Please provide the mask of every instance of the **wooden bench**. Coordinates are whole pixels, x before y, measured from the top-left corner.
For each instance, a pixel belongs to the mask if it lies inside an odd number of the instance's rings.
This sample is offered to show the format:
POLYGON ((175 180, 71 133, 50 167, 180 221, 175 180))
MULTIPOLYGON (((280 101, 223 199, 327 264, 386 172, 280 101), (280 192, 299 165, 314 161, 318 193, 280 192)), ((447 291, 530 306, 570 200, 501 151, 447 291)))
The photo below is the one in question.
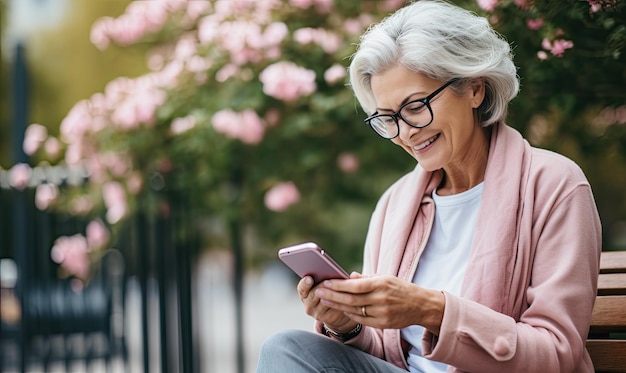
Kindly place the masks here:
POLYGON ((586 345, 593 361, 596 372, 626 372, 626 251, 608 251, 602 253, 598 286, 598 292, 592 316, 591 327, 586 345))

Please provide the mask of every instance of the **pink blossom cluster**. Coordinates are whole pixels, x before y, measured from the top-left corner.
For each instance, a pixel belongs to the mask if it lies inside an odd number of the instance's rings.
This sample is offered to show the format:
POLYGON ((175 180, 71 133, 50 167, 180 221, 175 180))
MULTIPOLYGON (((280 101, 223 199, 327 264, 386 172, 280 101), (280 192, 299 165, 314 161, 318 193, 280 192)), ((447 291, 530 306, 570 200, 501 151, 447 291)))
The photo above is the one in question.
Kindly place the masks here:
POLYGON ((210 3, 205 1, 165 0, 154 0, 150 1, 132 1, 127 7, 124 14, 116 18, 107 17, 103 17, 96 21, 92 28, 90 36, 91 42, 100 49, 105 49, 112 41, 120 45, 128 45, 136 43, 149 34, 157 32, 166 24, 171 13, 178 11, 182 9, 189 4, 191 8, 189 14, 194 15, 203 10, 198 10, 199 4, 191 5, 193 3, 205 3, 204 7, 210 7, 210 3))
POLYGON ((67 145, 65 156, 65 161, 70 165, 82 164, 88 168, 93 182, 102 182, 108 179, 110 174, 116 177, 123 177, 132 168, 128 158, 123 155, 103 152, 94 141, 94 136, 105 129, 110 130, 131 131, 143 126, 151 127, 156 119, 156 109, 166 101, 166 94, 162 87, 174 85, 176 71, 165 69, 158 73, 153 73, 134 79, 122 77, 114 80, 107 84, 104 93, 95 93, 90 99, 78 101, 62 121, 60 127, 61 140, 67 145))
POLYGON ((126 192, 123 186, 118 182, 114 181, 110 181, 102 184, 102 195, 106 209, 107 209, 106 216, 107 221, 111 224, 114 224, 118 222, 128 214, 128 206, 126 198, 126 192))
POLYGON ((89 222, 86 228, 86 236, 87 242, 89 247, 93 249, 100 249, 105 247, 108 243, 110 239, 110 234, 104 223, 101 220, 97 219, 89 222))
POLYGON ((327 14, 333 11, 333 0, 289 0, 289 5, 298 8, 303 9, 307 9, 313 7, 315 7, 319 14, 327 14))
POLYGON ((188 115, 188 116, 176 118, 171 122, 170 126, 170 130, 173 134, 178 135, 188 131, 194 128, 196 124, 196 118, 192 115, 188 115))
MULTIPOLYGON (((559 39, 552 41, 546 38, 544 38, 541 44, 545 51, 550 51, 552 55, 558 57, 562 57, 566 49, 573 48, 574 45, 572 41, 569 40, 559 39)), ((548 58, 547 52, 543 51, 539 51, 537 55, 539 59, 544 60, 548 58)))
POLYGON ((263 70, 259 76, 260 81, 263 83, 263 89, 264 93, 280 100, 289 101, 294 101, 301 97, 309 95, 314 92, 317 88, 315 81, 316 76, 314 71, 301 67, 290 61, 281 61, 268 66, 263 70))
POLYGON ((32 173, 32 168, 28 164, 24 163, 17 163, 10 169, 9 176, 10 185, 15 188, 19 190, 25 189, 29 184, 32 173))
POLYGON ((300 28, 294 32, 293 37, 295 41, 301 44, 308 44, 313 43, 320 46, 326 53, 334 53, 340 48, 343 42, 341 38, 335 33, 322 28, 311 28, 307 27, 305 28, 300 28))
POLYGON ((324 78, 327 83, 332 84, 342 81, 347 75, 347 71, 345 67, 339 64, 335 64, 324 72, 324 78))
POLYGON ((348 152, 344 152, 339 155, 337 159, 337 165, 343 172, 348 173, 353 173, 359 170, 360 164, 358 157, 353 153, 348 152))
POLYGON ((610 8, 615 5, 616 5, 619 0, 587 0, 587 3, 588 1, 590 7, 589 12, 592 13, 596 13, 602 10, 602 9, 606 9, 610 8))
POLYGON ((257 63, 261 61, 265 58, 274 59, 280 57, 281 52, 280 45, 288 34, 288 28, 283 22, 274 22, 264 25, 245 19, 241 19, 229 21, 222 21, 220 17, 210 16, 205 16, 198 25, 198 37, 199 41, 202 46, 217 45, 229 53, 231 61, 234 65, 240 66, 249 63, 257 63))
POLYGON ((247 144, 257 144, 261 142, 264 136, 265 130, 265 123, 254 110, 248 109, 238 112, 228 109, 224 109, 215 113, 212 118, 212 122, 214 129, 230 138, 238 139, 247 144))
POLYGON ((110 237, 109 231, 100 220, 93 220, 88 225, 86 229, 86 237, 80 234, 69 236, 62 236, 56 239, 50 253, 52 260, 63 268, 69 274, 84 280, 88 278, 90 267, 89 253, 95 250, 104 248, 109 241, 110 237))
MULTIPOLYGON (((477 3, 480 8, 487 11, 492 12, 494 11, 497 6, 501 3, 501 0, 476 0, 477 3)), ((527 8, 529 0, 513 0, 514 4, 523 9, 527 8)))
POLYGON ((56 184, 48 183, 44 183, 37 186, 35 192, 35 203, 36 207, 40 210, 45 210, 55 201, 59 194, 59 190, 56 184))
POLYGON ((265 59, 275 59, 280 57, 281 52, 280 45, 289 33, 286 25, 282 22, 274 22, 272 12, 280 7, 282 2, 278 0, 250 1, 245 0, 232 0, 215 2, 214 12, 200 18, 197 27, 197 39, 200 46, 206 48, 217 48, 226 52, 229 56, 231 65, 239 66, 249 63, 258 63, 265 59))
POLYGON ((292 181, 278 183, 266 192, 264 199, 265 204, 268 209, 275 212, 281 212, 285 210, 290 206, 298 202, 301 198, 299 190, 292 181))
POLYGON ((52 260, 63 268, 69 273, 83 279, 88 278, 90 263, 88 253, 89 255, 89 248, 86 237, 80 234, 78 234, 71 236, 63 236, 56 239, 51 251, 51 256, 52 260))
POLYGON ((40 124, 34 123, 27 127, 23 143, 23 149, 26 154, 31 156, 41 149, 42 147, 49 158, 57 158, 61 150, 61 144, 57 138, 48 135, 47 128, 40 124))

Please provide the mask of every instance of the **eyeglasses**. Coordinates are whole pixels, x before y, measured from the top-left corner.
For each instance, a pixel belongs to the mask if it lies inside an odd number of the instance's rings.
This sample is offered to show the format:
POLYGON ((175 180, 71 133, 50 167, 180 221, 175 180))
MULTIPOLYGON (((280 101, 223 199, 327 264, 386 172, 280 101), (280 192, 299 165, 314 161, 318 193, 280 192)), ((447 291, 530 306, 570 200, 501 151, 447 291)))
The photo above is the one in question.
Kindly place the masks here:
POLYGON ((433 111, 429 102, 451 84, 460 79, 456 78, 450 80, 426 97, 418 99, 408 102, 401 106, 397 112, 390 114, 383 114, 375 113, 364 120, 377 134, 386 139, 392 139, 398 136, 400 131, 399 122, 400 118, 407 124, 416 128, 422 128, 431 124, 433 120, 433 111))

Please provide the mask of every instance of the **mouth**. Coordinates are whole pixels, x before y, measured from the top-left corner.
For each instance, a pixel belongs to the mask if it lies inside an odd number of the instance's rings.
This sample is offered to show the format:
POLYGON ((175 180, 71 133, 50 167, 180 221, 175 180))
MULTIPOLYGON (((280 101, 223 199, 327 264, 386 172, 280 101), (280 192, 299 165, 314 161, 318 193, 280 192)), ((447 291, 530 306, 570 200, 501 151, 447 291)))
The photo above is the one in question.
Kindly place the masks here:
POLYGON ((436 135, 417 145, 412 148, 416 151, 420 151, 427 147, 431 144, 437 140, 440 135, 441 134, 436 134, 436 135))

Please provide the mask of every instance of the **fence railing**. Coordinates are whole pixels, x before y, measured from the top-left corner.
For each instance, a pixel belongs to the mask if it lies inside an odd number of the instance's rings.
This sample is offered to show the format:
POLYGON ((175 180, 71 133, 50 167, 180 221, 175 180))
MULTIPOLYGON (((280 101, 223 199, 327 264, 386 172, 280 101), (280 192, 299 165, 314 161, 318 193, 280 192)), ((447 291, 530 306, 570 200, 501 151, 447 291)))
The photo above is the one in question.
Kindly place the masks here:
POLYGON ((141 369, 145 372, 196 372, 199 365, 196 338, 193 326, 194 314, 191 293, 191 261, 198 243, 191 230, 192 210, 179 203, 171 204, 168 215, 149 216, 142 212, 131 217, 117 239, 98 264, 92 280, 81 290, 73 289, 71 280, 58 278, 56 264, 51 260, 50 251, 56 237, 84 232, 87 221, 67 214, 38 210, 34 204, 34 187, 42 182, 54 182, 61 187, 77 174, 61 169, 35 169, 27 187, 19 190, 9 183, 8 171, 0 170, 0 258, 15 261, 17 272, 17 279, 13 288, 2 288, 3 297, 14 297, 19 316, 10 323, 4 316, 0 328, 0 370, 26 372, 34 370, 48 371, 49 366, 62 366, 61 371, 71 371, 73 366, 104 365, 109 372, 111 364, 129 372, 126 326, 126 293, 129 281, 139 284, 141 351, 141 369), (188 232, 181 239, 180 231, 188 232))

